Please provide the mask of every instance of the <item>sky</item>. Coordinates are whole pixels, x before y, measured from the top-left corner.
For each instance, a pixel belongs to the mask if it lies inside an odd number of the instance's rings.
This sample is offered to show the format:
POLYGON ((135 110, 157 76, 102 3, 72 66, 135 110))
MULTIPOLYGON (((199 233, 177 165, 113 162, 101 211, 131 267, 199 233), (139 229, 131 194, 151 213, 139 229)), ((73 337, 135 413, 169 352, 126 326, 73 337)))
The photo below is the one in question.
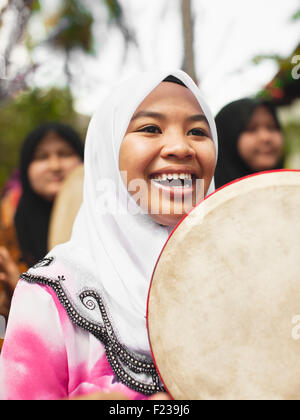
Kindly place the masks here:
MULTIPOLYGON (((215 114, 227 103, 241 97, 254 94, 272 79, 277 69, 275 64, 268 60, 258 65, 254 65, 251 60, 256 55, 275 54, 289 56, 300 40, 300 22, 291 23, 290 18, 300 6, 300 0, 193 0, 193 9, 195 43, 196 69, 200 88, 215 114)), ((140 71, 181 68, 183 56, 183 42, 179 0, 119 0, 123 7, 126 22, 134 31, 138 46, 130 45, 125 55, 124 41, 118 29, 112 26, 108 27, 105 23, 107 19, 104 8, 96 8, 94 17, 97 22, 94 26, 95 44, 97 52, 96 56, 84 56, 75 53, 71 69, 74 76, 73 92, 77 111, 90 116, 108 93, 112 86, 140 71)), ((35 86, 47 87, 53 84, 63 86, 66 82, 63 72, 63 57, 60 53, 51 51, 42 45, 34 52, 34 59, 42 65, 30 82, 35 86)), ((36 38, 44 39, 44 29, 40 22, 33 20, 30 29, 36 38)), ((58 0, 43 0, 45 16, 55 10, 58 0)), ((14 55, 16 62, 24 60, 24 49, 18 48, 14 55)), ((96 0, 85 0, 92 8, 96 0)))

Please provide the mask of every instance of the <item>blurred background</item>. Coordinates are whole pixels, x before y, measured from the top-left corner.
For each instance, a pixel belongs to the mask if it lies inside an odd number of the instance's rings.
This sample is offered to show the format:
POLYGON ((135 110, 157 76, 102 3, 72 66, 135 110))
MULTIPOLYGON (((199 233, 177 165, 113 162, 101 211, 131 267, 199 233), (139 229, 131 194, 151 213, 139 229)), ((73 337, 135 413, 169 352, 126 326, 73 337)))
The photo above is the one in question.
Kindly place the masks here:
POLYGON ((0 0, 0 192, 18 164, 20 146, 26 134, 33 128, 46 121, 56 120, 72 125, 84 138, 91 115, 113 85, 137 72, 167 68, 182 68, 190 74, 199 86, 215 114, 227 103, 245 96, 260 96, 279 106, 280 119, 284 127, 286 141, 285 167, 300 169, 300 0, 209 0, 117 0, 0 0))

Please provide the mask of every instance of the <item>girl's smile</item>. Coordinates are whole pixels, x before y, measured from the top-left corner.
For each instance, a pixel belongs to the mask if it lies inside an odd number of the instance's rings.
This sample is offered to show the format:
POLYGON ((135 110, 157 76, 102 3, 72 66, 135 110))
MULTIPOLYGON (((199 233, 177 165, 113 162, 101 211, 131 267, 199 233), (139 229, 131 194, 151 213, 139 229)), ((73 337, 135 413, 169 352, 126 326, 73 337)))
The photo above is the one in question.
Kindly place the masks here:
POLYGON ((163 82, 150 93, 137 109, 131 120, 121 146, 119 158, 119 170, 126 174, 126 181, 127 189, 133 194, 132 183, 139 186, 139 204, 154 220, 163 225, 173 225, 205 195, 209 187, 215 169, 216 153, 209 124, 197 100, 190 90, 175 83, 163 82), (137 183, 138 179, 144 182, 137 183), (202 187, 204 181, 204 190, 202 187))

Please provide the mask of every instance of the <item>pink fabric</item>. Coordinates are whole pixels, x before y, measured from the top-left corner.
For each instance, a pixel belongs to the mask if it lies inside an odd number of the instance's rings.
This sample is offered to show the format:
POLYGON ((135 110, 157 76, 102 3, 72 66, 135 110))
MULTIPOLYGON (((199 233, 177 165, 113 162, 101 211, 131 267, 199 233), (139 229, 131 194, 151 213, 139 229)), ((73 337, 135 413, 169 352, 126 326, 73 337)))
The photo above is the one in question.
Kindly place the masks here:
POLYGON ((0 361, 0 399, 21 400, 52 400, 78 396, 98 392, 118 392, 130 399, 147 399, 144 395, 138 393, 117 382, 106 357, 103 344, 92 335, 76 326, 71 322, 65 310, 50 287, 27 283, 21 279, 15 292, 0 361))

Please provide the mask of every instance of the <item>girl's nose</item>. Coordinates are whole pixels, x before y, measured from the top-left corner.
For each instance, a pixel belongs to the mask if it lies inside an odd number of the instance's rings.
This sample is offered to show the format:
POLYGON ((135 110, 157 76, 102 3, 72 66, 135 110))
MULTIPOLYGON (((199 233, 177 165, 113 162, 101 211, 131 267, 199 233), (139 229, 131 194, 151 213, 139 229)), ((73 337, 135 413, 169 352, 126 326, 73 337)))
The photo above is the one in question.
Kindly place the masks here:
POLYGON ((195 157, 195 151, 191 146, 187 140, 182 136, 173 136, 172 137, 165 140, 165 143, 163 148, 161 151, 161 156, 164 158, 170 158, 174 157, 181 160, 189 158, 190 159, 194 157, 195 157))
POLYGON ((259 129, 259 139, 264 142, 268 142, 272 140, 272 131, 267 128, 263 127, 259 129))
POLYGON ((61 168, 61 162, 60 157, 54 154, 50 156, 48 160, 48 165, 51 170, 56 171, 60 170, 61 168))

